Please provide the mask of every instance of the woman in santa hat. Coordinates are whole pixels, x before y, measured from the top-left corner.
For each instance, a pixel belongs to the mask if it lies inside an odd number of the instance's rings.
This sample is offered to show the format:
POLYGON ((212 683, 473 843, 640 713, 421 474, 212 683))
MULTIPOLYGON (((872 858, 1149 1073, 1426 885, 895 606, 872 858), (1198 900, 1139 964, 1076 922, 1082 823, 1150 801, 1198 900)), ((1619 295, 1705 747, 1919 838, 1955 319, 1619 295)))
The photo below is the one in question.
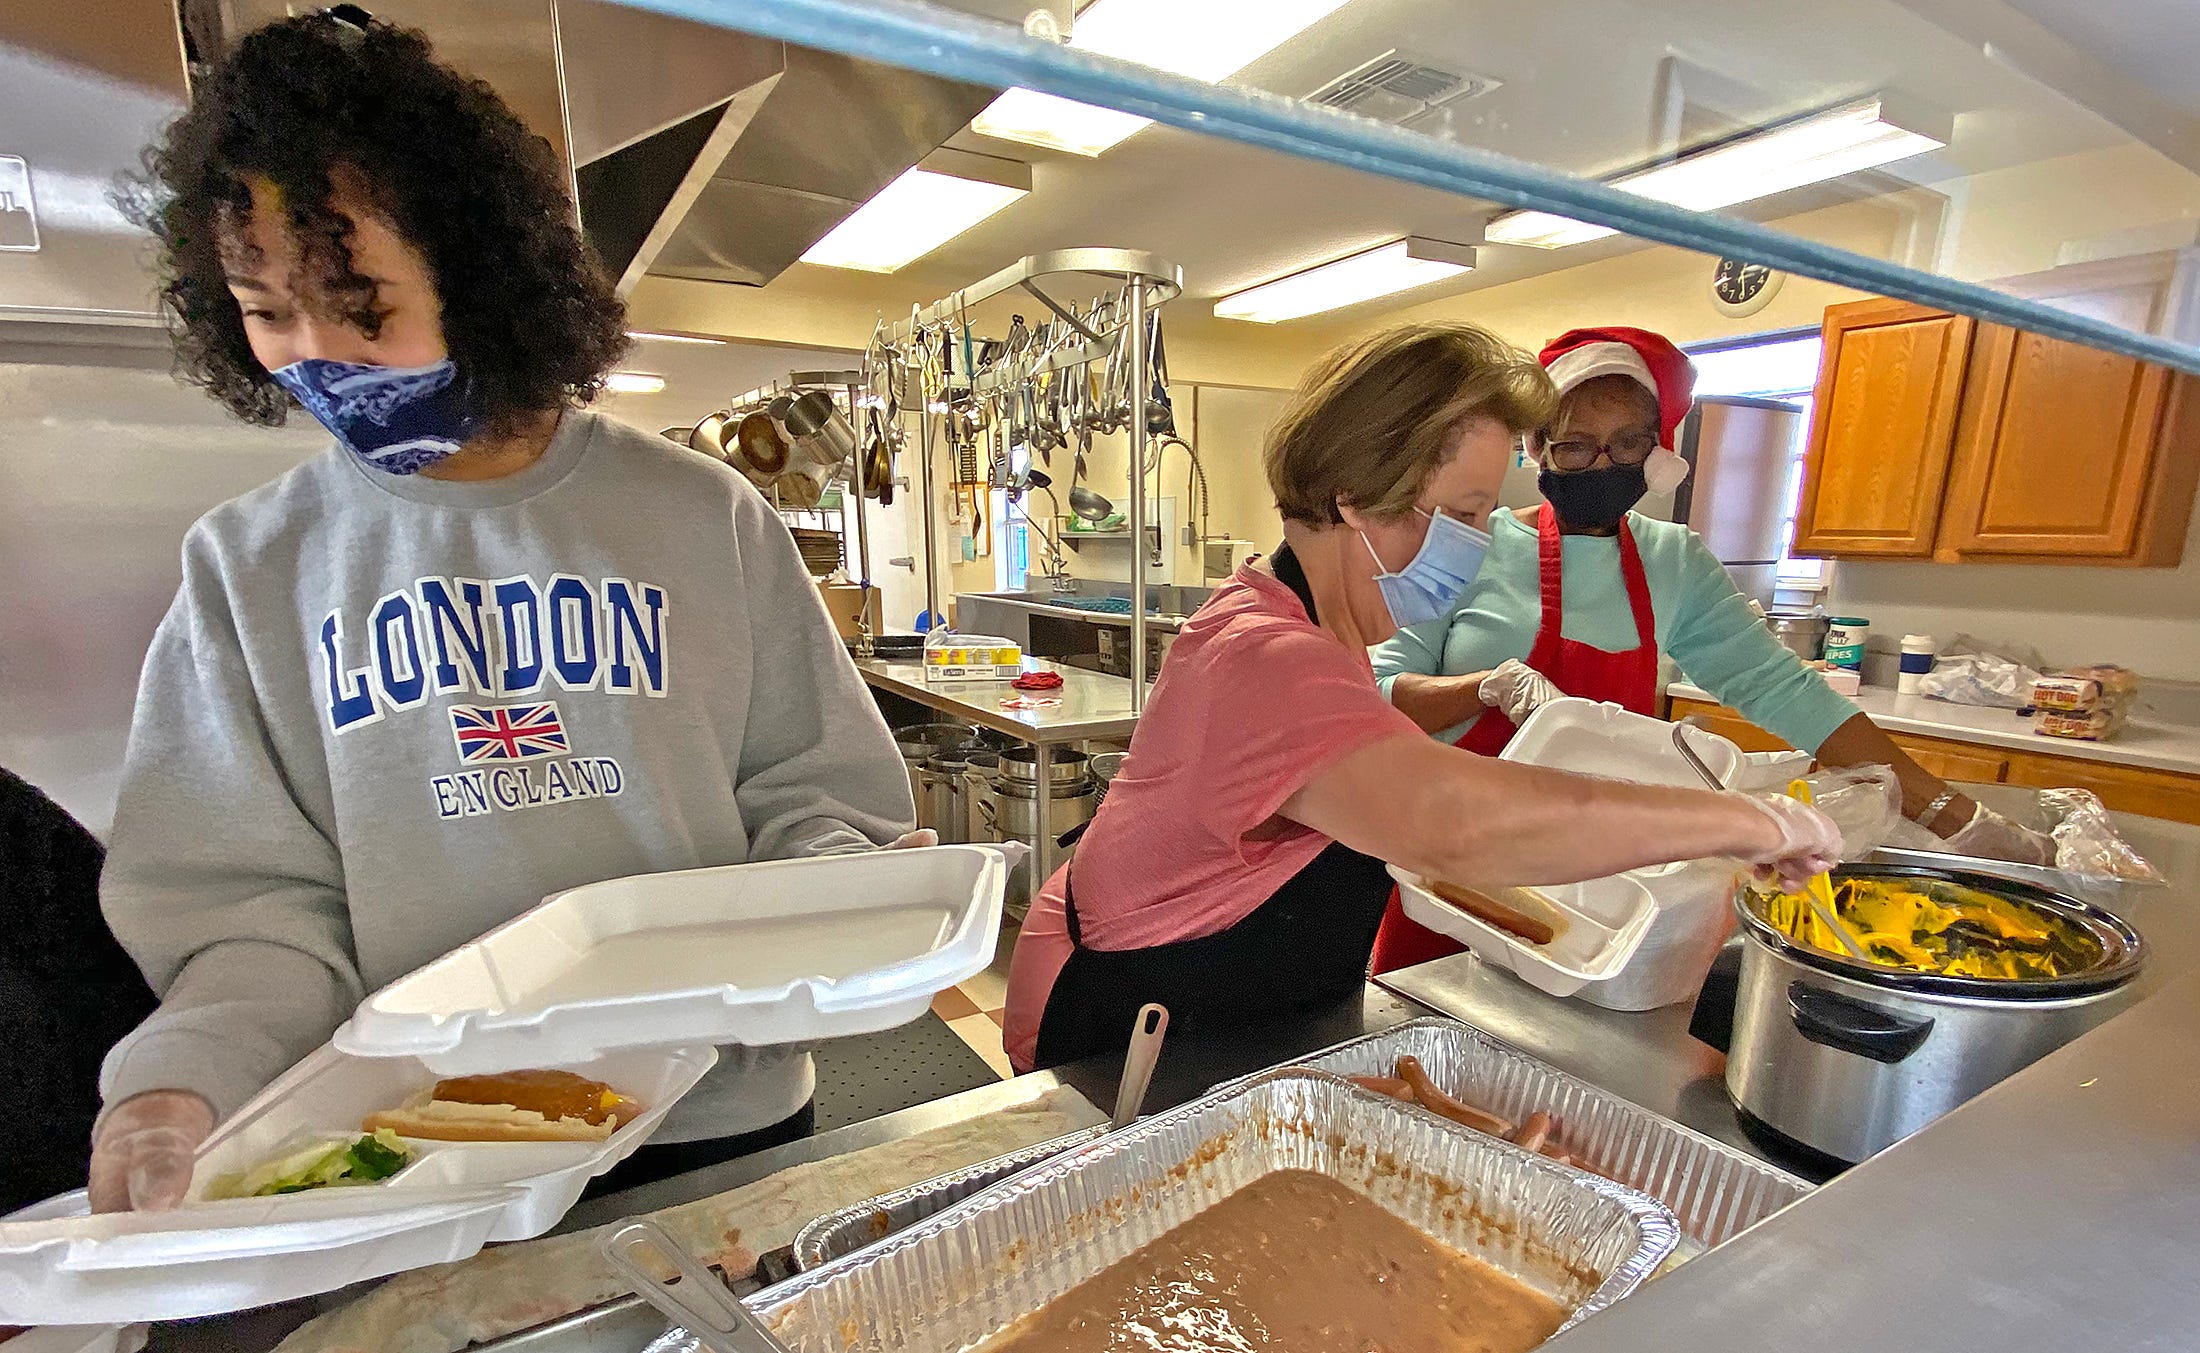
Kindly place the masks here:
MULTIPOLYGON (((1530 439, 1545 505, 1518 514, 1499 508, 1488 520, 1492 540, 1481 571, 1444 619, 1403 629, 1374 652, 1374 671, 1393 704, 1426 731, 1468 750, 1495 756, 1538 704, 1562 694, 1613 702, 1640 714, 1656 716, 1660 654, 1671 656, 1688 680, 1827 766, 1892 765, 1901 783, 1904 812, 1964 853, 2037 864, 2053 861, 2053 843, 1990 812, 1917 765, 1858 709, 1776 641, 1703 543, 1685 524, 1652 519, 1630 510, 1646 494, 1673 492, 1690 471, 1672 445, 1692 402, 1694 372, 1685 354, 1662 335, 1633 327, 1570 330, 1541 351, 1541 360, 1562 398, 1552 424, 1530 439)), ((1373 971, 1384 972, 1457 951, 1460 946, 1406 919, 1394 895, 1374 950, 1373 971)))

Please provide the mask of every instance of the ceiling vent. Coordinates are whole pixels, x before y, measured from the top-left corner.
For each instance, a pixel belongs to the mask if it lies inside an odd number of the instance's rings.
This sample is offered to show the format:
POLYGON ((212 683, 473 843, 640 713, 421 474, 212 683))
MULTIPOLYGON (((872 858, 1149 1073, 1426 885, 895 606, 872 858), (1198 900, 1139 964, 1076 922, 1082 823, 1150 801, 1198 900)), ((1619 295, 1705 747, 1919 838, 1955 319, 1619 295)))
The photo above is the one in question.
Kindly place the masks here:
POLYGON ((1449 71, 1414 60, 1394 48, 1326 82, 1308 96, 1310 102, 1388 123, 1405 125, 1440 107, 1491 92, 1504 83, 1493 77, 1449 71))

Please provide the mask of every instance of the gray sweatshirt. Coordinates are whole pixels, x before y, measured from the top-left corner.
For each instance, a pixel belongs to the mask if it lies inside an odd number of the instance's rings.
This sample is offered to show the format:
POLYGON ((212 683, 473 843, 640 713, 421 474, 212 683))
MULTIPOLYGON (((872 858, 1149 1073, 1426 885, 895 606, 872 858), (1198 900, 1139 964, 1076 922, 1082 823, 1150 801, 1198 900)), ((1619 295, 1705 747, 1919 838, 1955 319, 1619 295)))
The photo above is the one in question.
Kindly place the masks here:
MULTIPOLYGON (((106 1060, 101 1082, 108 1103, 157 1087, 197 1090, 224 1116, 328 1037, 366 994, 520 913, 559 889, 630 874, 867 849, 912 827, 913 807, 902 762, 779 518, 744 479, 722 465, 598 414, 568 411, 542 459, 514 476, 468 484, 368 471, 338 447, 207 515, 186 535, 182 585, 146 660, 101 894, 108 921, 164 1001, 106 1060)), ((815 1085, 806 1052, 722 1049, 720 1066, 675 1110, 656 1140, 682 1140, 752 1131, 798 1110, 815 1085)))

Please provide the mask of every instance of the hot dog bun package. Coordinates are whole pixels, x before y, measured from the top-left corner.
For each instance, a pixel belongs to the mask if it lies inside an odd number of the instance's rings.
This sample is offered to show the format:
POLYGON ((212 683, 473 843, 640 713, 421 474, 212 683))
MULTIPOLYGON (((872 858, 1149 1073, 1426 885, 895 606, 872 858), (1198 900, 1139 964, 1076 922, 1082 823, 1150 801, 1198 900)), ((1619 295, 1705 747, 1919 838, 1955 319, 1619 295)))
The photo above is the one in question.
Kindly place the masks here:
POLYGON ((2042 676, 2032 682, 2033 731, 2047 736, 2087 740, 2105 740, 2114 736, 2124 725, 2138 694, 2140 678, 2128 669, 2113 665, 2095 665, 2042 676))

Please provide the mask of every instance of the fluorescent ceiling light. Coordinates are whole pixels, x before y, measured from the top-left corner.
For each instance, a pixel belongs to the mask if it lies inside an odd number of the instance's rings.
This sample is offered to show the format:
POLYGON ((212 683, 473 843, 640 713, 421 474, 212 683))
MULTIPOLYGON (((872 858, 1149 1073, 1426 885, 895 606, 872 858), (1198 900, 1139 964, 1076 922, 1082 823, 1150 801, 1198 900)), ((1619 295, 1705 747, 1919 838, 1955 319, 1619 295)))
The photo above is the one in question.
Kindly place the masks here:
POLYGON ((654 394, 662 391, 666 385, 666 378, 658 374, 626 370, 614 370, 605 377, 605 388, 613 393, 628 394, 654 394))
POLYGON ((892 273, 973 227, 1029 193, 1032 182, 1028 164, 942 148, 898 177, 800 256, 807 263, 879 273, 892 273))
POLYGON ((632 339, 658 341, 676 343, 710 345, 725 345, 728 339, 648 331, 627 331, 627 336, 632 339))
MULTIPOLYGON (((1888 112, 1885 99, 1872 98, 1792 121, 1613 181, 1612 186, 1691 210, 1710 211, 1879 166, 1946 146, 1949 133, 1946 117, 1904 116, 1899 124, 1888 112)), ((1619 233, 1615 229, 1544 212, 1524 211, 1499 216, 1486 227, 1489 241, 1540 248, 1559 248, 1619 233)))
POLYGON ((1474 270, 1475 250, 1470 246, 1416 237, 1408 237, 1223 297, 1213 305, 1216 317, 1267 324, 1292 319, 1403 291, 1474 270))
MULTIPOLYGON (((1097 0, 1075 16, 1068 45, 1075 49, 1132 61, 1210 83, 1229 77, 1343 6, 1347 0, 1109 0, 1097 0)), ((974 119, 973 129, 984 135, 1095 157, 1149 124, 1149 119, 1018 88, 1006 91, 974 119)))

